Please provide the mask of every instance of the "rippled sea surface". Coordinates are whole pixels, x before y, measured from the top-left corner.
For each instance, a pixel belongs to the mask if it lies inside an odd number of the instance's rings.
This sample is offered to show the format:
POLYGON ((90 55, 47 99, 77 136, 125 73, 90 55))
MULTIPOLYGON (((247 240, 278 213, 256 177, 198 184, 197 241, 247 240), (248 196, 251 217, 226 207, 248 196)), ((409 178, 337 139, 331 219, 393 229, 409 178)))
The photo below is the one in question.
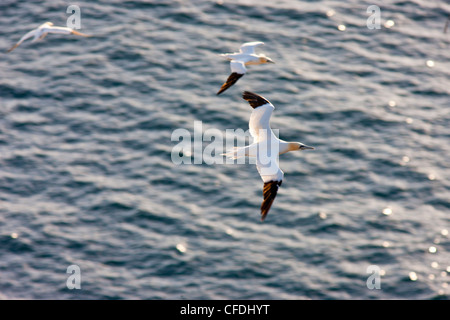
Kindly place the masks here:
POLYGON ((450 295, 450 111, 450 34, 443 31, 450 9, 448 1, 390 0, 380 3, 381 29, 367 29, 369 1, 256 1, 205 1, 77 1, 81 9, 81 31, 94 36, 90 38, 50 35, 36 44, 27 41, 10 54, 3 53, 25 33, 48 20, 65 27, 69 1, 26 1, 6 0, 0 1, 0 201, 0 299, 449 299, 450 295), (203 130, 247 129, 251 107, 240 97, 243 90, 251 90, 269 99, 276 107, 271 123, 282 139, 313 145, 316 150, 284 154, 279 161, 286 176, 268 217, 261 223, 262 182, 253 164, 173 164, 170 154, 178 142, 171 139, 173 130, 180 128, 193 133, 195 121, 201 121, 203 130), (277 63, 249 67, 249 73, 219 97, 216 93, 230 72, 229 64, 218 54, 235 51, 246 41, 263 41, 265 45, 258 48, 277 63), (69 265, 80 266, 82 289, 69 289, 66 285, 69 265), (380 274, 380 289, 369 289, 366 282, 374 279, 380 274))

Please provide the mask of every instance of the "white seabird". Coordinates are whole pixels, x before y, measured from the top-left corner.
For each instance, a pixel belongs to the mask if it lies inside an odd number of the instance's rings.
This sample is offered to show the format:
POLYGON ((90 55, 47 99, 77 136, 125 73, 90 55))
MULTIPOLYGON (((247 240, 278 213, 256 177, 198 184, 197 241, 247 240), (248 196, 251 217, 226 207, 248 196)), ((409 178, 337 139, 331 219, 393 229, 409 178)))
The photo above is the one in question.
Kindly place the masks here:
POLYGON ((8 53, 12 51, 20 45, 24 41, 34 36, 33 42, 44 39, 48 33, 63 34, 71 34, 80 36, 89 37, 90 35, 85 34, 72 29, 67 27, 63 27, 53 26, 53 22, 47 22, 34 29, 27 33, 12 47, 7 51, 8 53))
POLYGON ((261 221, 263 221, 267 215, 277 194, 279 186, 280 186, 285 175, 278 165, 278 156, 290 151, 311 149, 315 149, 300 142, 287 142, 277 138, 270 127, 270 120, 274 107, 270 102, 263 97, 248 91, 244 91, 243 97, 250 105, 253 109, 249 122, 249 129, 250 133, 253 138, 253 143, 248 146, 234 149, 224 155, 235 159, 243 156, 256 157, 256 163, 257 169, 264 183, 263 192, 263 201, 261 207, 261 221))
POLYGON ((232 53, 220 54, 225 58, 230 61, 230 65, 232 73, 221 87, 217 94, 218 95, 225 91, 231 86, 237 82, 247 71, 246 66, 249 65, 256 65, 268 63, 274 63, 271 59, 263 54, 255 54, 255 47, 265 44, 262 42, 248 42, 241 45, 239 53, 232 53))

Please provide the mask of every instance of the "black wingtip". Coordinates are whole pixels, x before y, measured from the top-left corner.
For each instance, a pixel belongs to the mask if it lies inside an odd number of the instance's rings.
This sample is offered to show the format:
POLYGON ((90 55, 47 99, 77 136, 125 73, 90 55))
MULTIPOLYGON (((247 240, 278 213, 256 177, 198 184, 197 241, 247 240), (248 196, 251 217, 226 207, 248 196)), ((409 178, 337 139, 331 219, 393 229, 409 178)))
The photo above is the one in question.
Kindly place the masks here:
POLYGON ((282 182, 282 180, 278 181, 274 180, 267 182, 264 183, 263 194, 263 201, 261 205, 261 221, 264 221, 273 203, 278 191, 279 186, 281 186, 282 182))
POLYGON ((217 94, 218 95, 225 91, 230 87, 236 83, 244 74, 234 72, 230 74, 226 81, 221 87, 217 94))
POLYGON ((246 100, 253 96, 258 96, 254 93, 249 91, 243 91, 242 98, 246 100))
POLYGON ((242 95, 242 98, 247 101, 248 101, 251 107, 255 109, 256 108, 263 105, 267 104, 271 104, 270 103, 268 100, 261 96, 252 92, 248 91, 244 91, 242 95))

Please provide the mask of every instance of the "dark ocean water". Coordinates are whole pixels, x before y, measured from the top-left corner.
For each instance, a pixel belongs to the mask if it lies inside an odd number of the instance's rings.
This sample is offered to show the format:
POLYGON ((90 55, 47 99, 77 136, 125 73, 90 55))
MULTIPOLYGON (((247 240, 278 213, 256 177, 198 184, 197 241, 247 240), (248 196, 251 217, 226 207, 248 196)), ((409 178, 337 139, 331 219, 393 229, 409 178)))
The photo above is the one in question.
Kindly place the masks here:
MULTIPOLYGON (((40 43, 25 42, 11 53, 0 56, 0 299, 449 299, 450 295, 450 164, 450 33, 442 33, 450 8, 449 1, 392 0, 375 3, 381 7, 381 29, 369 30, 366 25, 368 1, 226 1, 76 1, 81 9, 81 31, 95 36, 91 38, 50 35, 40 43), (173 164, 170 153, 178 141, 171 141, 172 132, 179 128, 194 132, 194 121, 201 121, 204 129, 247 129, 251 109, 240 96, 244 89, 266 96, 276 107, 272 122, 283 140, 300 141, 317 148, 312 151, 287 153, 280 158, 286 177, 267 219, 261 224, 259 214, 263 184, 254 165, 173 164), (248 74, 221 96, 214 95, 229 73, 229 64, 217 54, 236 51, 243 41, 264 41, 265 45, 257 49, 276 61, 275 65, 250 66, 248 74), (80 266, 82 288, 69 290, 66 285, 68 265, 80 266), (366 283, 370 265, 379 267, 381 288, 370 290, 366 283)), ((3 53, 27 32, 46 21, 65 26, 69 1, 0 1, 0 48, 3 53)))

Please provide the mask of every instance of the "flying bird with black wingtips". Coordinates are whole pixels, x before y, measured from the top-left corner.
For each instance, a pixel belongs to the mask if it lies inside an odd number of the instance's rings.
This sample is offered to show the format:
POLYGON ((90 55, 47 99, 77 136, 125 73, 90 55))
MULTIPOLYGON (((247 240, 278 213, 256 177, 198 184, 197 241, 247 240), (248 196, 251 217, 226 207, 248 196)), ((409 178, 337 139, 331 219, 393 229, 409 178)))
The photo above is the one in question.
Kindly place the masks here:
POLYGON ((255 54, 255 47, 265 44, 262 42, 248 42, 241 45, 239 52, 235 53, 220 54, 225 58, 230 61, 231 74, 229 76, 226 81, 221 87, 217 94, 218 95, 222 93, 237 82, 247 71, 246 66, 251 65, 256 65, 268 63, 274 63, 271 59, 263 54, 255 54))
POLYGON ((44 39, 49 33, 62 34, 71 34, 79 36, 89 37, 91 36, 77 31, 70 28, 66 27, 53 26, 53 22, 47 22, 32 30, 27 33, 12 47, 7 51, 8 53, 12 51, 18 47, 22 42, 32 37, 33 37, 32 43, 44 39))
POLYGON ((273 203, 284 177, 284 173, 280 168, 278 162, 278 156, 291 151, 315 149, 300 142, 288 142, 277 138, 270 127, 270 120, 274 107, 268 100, 261 96, 251 92, 245 91, 242 96, 250 105, 253 109, 249 122, 249 129, 250 133, 253 138, 253 143, 245 147, 238 147, 224 154, 232 159, 236 159, 245 156, 252 157, 256 157, 256 163, 257 169, 264 183, 263 190, 263 201, 261 205, 261 222, 265 219, 273 203))

